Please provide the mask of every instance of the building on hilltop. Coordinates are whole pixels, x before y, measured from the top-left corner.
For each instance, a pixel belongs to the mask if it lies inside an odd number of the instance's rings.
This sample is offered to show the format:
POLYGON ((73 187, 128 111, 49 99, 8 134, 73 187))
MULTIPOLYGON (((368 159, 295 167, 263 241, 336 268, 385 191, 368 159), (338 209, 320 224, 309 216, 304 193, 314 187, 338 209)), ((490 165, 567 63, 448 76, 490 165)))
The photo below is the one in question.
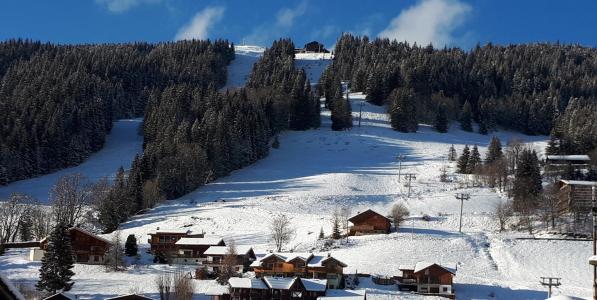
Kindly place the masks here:
POLYGON ((391 224, 391 220, 384 216, 370 209, 367 210, 352 217, 348 220, 354 225, 349 228, 349 235, 356 235, 379 234, 386 234, 390 232, 391 224))
POLYGON ((404 265, 399 266, 400 271, 402 271, 402 276, 398 278, 398 286, 400 290, 414 291, 420 294, 431 295, 437 295, 453 299, 455 296, 453 286, 453 278, 456 273, 456 268, 449 267, 435 263, 429 262, 417 262, 414 266, 404 265))

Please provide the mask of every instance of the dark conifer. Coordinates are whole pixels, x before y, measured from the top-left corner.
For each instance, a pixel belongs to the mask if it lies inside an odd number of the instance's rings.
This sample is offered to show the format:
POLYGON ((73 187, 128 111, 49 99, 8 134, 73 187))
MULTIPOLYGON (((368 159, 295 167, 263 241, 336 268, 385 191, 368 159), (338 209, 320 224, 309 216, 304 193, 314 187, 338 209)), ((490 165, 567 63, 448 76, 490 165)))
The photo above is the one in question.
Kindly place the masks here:
POLYGON ((66 291, 70 290, 73 284, 71 277, 75 274, 72 270, 74 261, 73 260, 74 255, 71 244, 69 229, 65 224, 58 223, 48 238, 48 245, 41 262, 40 275, 40 279, 36 286, 39 291, 47 291, 51 293, 55 293, 62 290, 66 291))
POLYGON ((459 118, 461 129, 465 131, 472 131, 472 112, 470 103, 467 100, 464 105, 461 111, 459 118))
POLYGON ((441 103, 438 106, 434 126, 437 131, 441 133, 446 133, 448 130, 448 120, 446 108, 445 104, 441 103))
POLYGON ((463 174, 467 174, 469 170, 468 166, 470 157, 470 150, 467 144, 465 146, 461 155, 458 159, 457 166, 457 170, 458 172, 463 174))

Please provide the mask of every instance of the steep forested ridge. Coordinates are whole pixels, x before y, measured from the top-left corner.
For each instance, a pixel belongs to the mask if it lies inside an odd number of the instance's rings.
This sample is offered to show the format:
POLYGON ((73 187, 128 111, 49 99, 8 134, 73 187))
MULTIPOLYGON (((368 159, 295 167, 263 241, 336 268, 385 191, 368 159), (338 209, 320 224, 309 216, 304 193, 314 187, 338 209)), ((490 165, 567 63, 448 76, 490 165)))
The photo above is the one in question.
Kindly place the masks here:
POLYGON ((403 124, 422 122, 433 124, 439 110, 451 120, 460 120, 465 130, 471 130, 469 116, 479 124, 479 131, 483 134, 493 130, 498 126, 517 130, 530 134, 552 134, 560 146, 558 152, 585 152, 597 147, 597 122, 593 122, 597 114, 597 49, 571 45, 549 44, 536 44, 497 46, 491 44, 476 47, 467 52, 457 48, 436 49, 381 39, 370 40, 346 34, 341 37, 336 44, 334 61, 322 78, 323 91, 339 79, 350 80, 351 90, 366 92, 371 103, 389 105, 394 129, 402 131, 411 131, 412 127, 403 124), (405 107, 416 106, 416 120, 401 120, 406 114, 405 107))
POLYGON ((154 44, 140 43, 105 45, 59 45, 21 40, 10 40, 0 43, 0 146, 0 184, 43 174, 79 163, 103 146, 106 134, 110 131, 113 119, 142 116, 151 91, 160 91, 174 83, 185 83, 200 86, 222 86, 227 76, 225 67, 234 57, 233 48, 225 41, 188 41, 154 44))

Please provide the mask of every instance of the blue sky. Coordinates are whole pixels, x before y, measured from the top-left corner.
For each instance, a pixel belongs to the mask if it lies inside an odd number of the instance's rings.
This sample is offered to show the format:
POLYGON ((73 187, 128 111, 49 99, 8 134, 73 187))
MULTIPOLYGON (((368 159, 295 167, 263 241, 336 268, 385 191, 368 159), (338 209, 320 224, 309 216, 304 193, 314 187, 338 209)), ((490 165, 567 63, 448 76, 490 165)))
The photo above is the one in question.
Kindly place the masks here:
POLYGON ((0 3, 0 39, 23 38, 61 43, 93 43, 143 41, 155 42, 191 38, 226 38, 238 44, 244 40, 247 44, 269 45, 274 38, 290 37, 299 45, 311 40, 318 40, 329 46, 333 45, 341 32, 348 32, 393 38, 426 44, 431 42, 436 46, 448 45, 469 48, 478 42, 502 44, 547 41, 597 46, 597 0, 557 1, 553 0, 427 0, 362 1, 340 0, 319 1, 311 0, 287 1, 231 0, 71 0, 6 0, 0 3))

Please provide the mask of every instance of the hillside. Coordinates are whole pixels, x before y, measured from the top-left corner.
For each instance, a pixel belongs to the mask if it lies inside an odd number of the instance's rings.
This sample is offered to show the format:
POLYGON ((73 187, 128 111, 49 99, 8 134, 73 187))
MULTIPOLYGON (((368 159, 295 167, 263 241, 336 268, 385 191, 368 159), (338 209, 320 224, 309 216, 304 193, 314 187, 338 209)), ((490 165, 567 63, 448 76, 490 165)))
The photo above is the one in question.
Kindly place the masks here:
MULTIPOLYGON (((491 136, 461 131, 455 123, 445 135, 435 132, 431 126, 422 124, 417 133, 400 133, 392 130, 384 107, 367 104, 362 93, 350 94, 355 124, 352 130, 336 132, 330 129, 329 110, 322 111, 322 127, 317 130, 286 132, 280 135, 280 148, 271 150, 269 156, 246 168, 237 171, 178 199, 172 200, 124 223, 119 231, 121 235, 135 234, 140 242, 142 257, 122 273, 107 273, 102 266, 75 265, 74 292, 84 298, 88 295, 105 296, 127 293, 135 288, 154 296, 153 277, 159 272, 186 269, 180 266, 154 265, 147 253, 147 233, 158 228, 186 228, 224 237, 226 241, 234 240, 237 244, 252 245, 259 254, 274 249, 268 239, 268 223, 275 216, 281 214, 288 216, 297 234, 285 249, 297 251, 330 251, 349 266, 345 272, 373 273, 397 276, 399 265, 424 260, 457 265, 458 270, 455 279, 458 299, 484 298, 507 299, 546 299, 546 293, 539 283, 539 276, 561 276, 563 284, 556 293, 587 297, 591 294, 589 269, 586 262, 591 246, 589 242, 517 240, 523 233, 496 234, 497 227, 491 215, 495 204, 503 199, 491 189, 466 187, 454 174, 455 182, 443 183, 439 182, 440 168, 447 167, 449 175, 454 173, 454 165, 446 161, 448 147, 453 143, 459 153, 465 144, 478 144, 483 155, 491 136), (396 202, 404 202, 412 215, 398 232, 387 235, 356 237, 336 242, 331 249, 324 249, 317 238, 320 228, 330 235, 332 213, 339 207, 348 207, 354 213, 370 208, 385 215, 396 202), (410 198, 403 179, 398 178, 397 154, 407 155, 400 172, 416 174, 410 198), (463 233, 458 233, 459 202, 453 195, 458 192, 469 192, 473 198, 464 204, 463 233), (363 113, 362 126, 357 128, 358 112, 361 105, 363 113), (431 215, 430 221, 421 220, 422 215, 431 215)), ((0 270, 16 282, 33 284, 37 281, 39 263, 26 261, 25 252, 12 250, 0 258, 0 270)), ((230 66, 229 87, 241 86, 251 64, 251 54, 243 58, 237 56, 230 66)), ((541 152, 545 147, 547 136, 529 136, 507 131, 497 131, 496 135, 503 141, 519 138, 541 152)), ((368 298, 430 299, 369 286, 368 298)), ((318 77, 326 62, 315 59, 299 59, 296 64, 307 69, 312 83, 318 77)), ((198 292, 204 292, 215 283, 209 281, 198 281, 198 292)))

